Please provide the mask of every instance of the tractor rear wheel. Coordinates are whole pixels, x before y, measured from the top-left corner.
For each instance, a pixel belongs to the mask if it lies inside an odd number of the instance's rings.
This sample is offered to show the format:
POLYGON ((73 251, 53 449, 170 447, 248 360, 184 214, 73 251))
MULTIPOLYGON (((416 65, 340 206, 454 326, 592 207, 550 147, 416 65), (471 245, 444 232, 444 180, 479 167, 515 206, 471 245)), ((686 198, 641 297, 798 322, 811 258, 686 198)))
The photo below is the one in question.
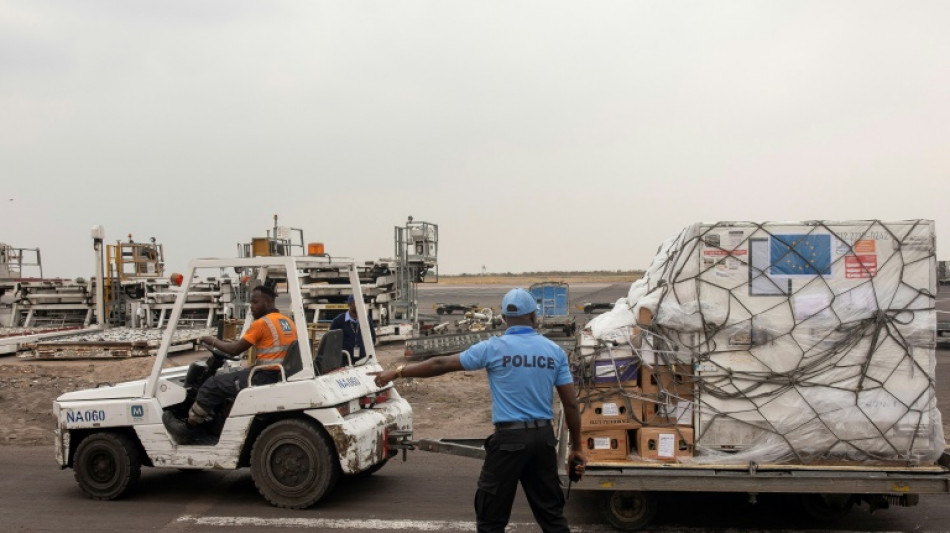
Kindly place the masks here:
POLYGON ((313 423, 303 420, 292 419, 279 421, 266 428, 255 441, 251 456, 251 469, 252 477, 259 491, 269 502, 278 507, 296 509, 306 508, 314 504, 327 494, 336 482, 340 474, 340 468, 333 447, 324 431, 313 423))
POLYGON ((74 476, 81 489, 88 497, 98 500, 111 500, 124 495, 139 477, 141 472, 141 460, 138 448, 130 438, 119 433, 99 432, 88 436, 80 442, 76 450, 73 463, 74 476))

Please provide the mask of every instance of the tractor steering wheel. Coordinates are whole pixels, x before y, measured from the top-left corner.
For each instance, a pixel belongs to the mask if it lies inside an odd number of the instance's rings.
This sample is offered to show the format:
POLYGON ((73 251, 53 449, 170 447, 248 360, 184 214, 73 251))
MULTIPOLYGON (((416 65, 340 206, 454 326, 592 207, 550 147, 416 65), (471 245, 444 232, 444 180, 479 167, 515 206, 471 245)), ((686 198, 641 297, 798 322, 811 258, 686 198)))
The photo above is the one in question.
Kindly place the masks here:
POLYGON ((241 359, 241 355, 233 355, 229 354, 210 345, 205 343, 201 343, 201 346, 211 352, 212 356, 217 359, 225 359, 233 361, 237 361, 241 359))

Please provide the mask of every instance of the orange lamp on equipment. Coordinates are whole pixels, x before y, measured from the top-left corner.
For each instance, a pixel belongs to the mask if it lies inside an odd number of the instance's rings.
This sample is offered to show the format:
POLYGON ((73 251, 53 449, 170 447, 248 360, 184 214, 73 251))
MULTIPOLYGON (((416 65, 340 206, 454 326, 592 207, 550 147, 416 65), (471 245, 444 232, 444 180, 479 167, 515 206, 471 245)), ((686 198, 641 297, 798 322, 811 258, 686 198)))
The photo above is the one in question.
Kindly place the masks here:
POLYGON ((320 242, 312 242, 308 244, 308 256, 321 256, 325 255, 324 243, 320 242))

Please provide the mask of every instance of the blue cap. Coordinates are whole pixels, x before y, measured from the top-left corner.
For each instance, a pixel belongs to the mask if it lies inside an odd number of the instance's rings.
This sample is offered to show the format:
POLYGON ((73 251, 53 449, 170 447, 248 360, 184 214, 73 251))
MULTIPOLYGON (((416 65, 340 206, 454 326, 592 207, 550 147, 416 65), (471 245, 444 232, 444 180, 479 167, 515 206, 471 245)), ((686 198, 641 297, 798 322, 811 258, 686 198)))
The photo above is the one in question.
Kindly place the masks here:
POLYGON ((355 303, 355 296, 352 294, 350 294, 347 299, 347 303, 355 303))
POLYGON ((535 299, 529 292, 522 288, 517 288, 509 291, 504 297, 502 301, 502 314, 505 316, 520 316, 529 314, 537 311, 537 303, 535 299))

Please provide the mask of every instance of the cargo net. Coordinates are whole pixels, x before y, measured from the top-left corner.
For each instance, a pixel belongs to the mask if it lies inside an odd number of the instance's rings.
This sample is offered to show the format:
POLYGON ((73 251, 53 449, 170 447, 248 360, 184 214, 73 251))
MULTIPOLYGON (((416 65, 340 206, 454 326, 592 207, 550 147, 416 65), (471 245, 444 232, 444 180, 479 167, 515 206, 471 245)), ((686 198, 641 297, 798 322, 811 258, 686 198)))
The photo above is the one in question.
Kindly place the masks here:
MULTIPOLYGON (((852 461, 915 465, 934 463, 945 448, 944 432, 935 397, 934 225, 930 221, 868 222, 780 224, 728 223, 691 226, 663 245, 649 270, 611 310, 590 322, 573 361, 584 409, 595 409, 606 397, 621 397, 634 426, 671 428, 696 451, 680 461, 719 464, 774 463, 823 464, 852 461)), ((634 447, 633 454, 648 455, 634 447)))

